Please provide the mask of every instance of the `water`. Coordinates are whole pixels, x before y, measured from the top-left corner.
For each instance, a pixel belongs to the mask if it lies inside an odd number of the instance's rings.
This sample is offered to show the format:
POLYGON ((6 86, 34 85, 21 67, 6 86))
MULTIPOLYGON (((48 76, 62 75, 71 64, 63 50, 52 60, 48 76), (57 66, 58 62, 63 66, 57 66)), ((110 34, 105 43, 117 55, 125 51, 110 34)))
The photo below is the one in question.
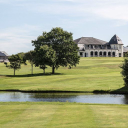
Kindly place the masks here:
POLYGON ((92 103, 109 104, 128 104, 128 95, 124 95, 110 94, 85 94, 69 93, 29 93, 13 92, 1 92, 0 95, 0 102, 27 102, 25 101, 34 102, 69 102, 86 103, 92 103))

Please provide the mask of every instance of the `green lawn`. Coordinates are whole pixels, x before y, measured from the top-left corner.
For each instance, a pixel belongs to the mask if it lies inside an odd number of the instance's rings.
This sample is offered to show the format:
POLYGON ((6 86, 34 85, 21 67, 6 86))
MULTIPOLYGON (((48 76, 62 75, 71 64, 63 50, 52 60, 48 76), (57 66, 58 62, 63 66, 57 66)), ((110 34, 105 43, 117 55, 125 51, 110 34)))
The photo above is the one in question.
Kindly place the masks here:
POLYGON ((0 103, 0 128, 66 128, 90 128, 95 127, 93 128, 107 127, 105 128, 113 127, 118 128, 116 127, 123 128, 128 127, 128 120, 127 122, 128 116, 128 109, 127 105, 107 105, 93 104, 63 103, 48 103, 40 102, 32 103, 34 102, 18 103, 13 102, 15 103, 8 102, 10 103, 0 103))
MULTIPOLYGON (((123 128, 128 127, 128 109, 127 105, 118 105, 92 104, 72 103, 50 102, 52 103, 44 102, 0 102, 0 128, 65 128, 63 127, 70 128, 89 128, 93 127, 95 128, 104 127, 109 128, 107 127, 123 128)), ((118 90, 124 86, 123 79, 120 73, 121 71, 120 66, 124 58, 81 58, 80 63, 77 67, 70 69, 65 67, 61 67, 57 70, 55 75, 50 75, 51 67, 46 70, 47 74, 45 76, 41 73, 44 72, 38 68, 34 68, 34 75, 32 76, 30 75, 31 71, 30 65, 25 66, 23 65, 21 70, 16 71, 16 77, 13 77, 13 70, 7 69, 3 63, 0 63, 0 90, 12 89, 27 90, 49 90, 72 91, 83 91, 106 90, 118 90)))
POLYGON ((50 90, 71 91, 83 91, 104 90, 116 90, 123 87, 124 85, 123 79, 120 73, 122 68, 118 67, 122 64, 123 58, 81 58, 80 60, 80 64, 76 67, 69 69, 66 67, 61 67, 57 70, 55 75, 51 75, 50 72, 51 72, 51 68, 50 67, 46 69, 46 73, 49 73, 44 76, 43 74, 43 70, 42 70, 38 68, 34 68, 34 75, 32 76, 28 74, 31 74, 31 69, 30 65, 24 66, 23 64, 22 67, 19 71, 16 71, 16 77, 13 77, 13 70, 11 69, 7 69, 3 63, 0 63, 0 90, 14 89, 23 90, 50 90))

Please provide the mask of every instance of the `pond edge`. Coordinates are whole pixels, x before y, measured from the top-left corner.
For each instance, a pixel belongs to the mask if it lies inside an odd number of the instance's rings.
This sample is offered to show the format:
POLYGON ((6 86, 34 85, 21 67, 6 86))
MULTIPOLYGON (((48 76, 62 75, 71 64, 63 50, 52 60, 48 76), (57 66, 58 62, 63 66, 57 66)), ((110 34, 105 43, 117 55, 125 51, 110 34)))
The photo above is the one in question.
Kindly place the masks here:
POLYGON ((14 92, 29 93, 87 93, 102 94, 128 94, 128 91, 123 91, 113 90, 115 91, 107 90, 101 90, 87 91, 69 91, 55 90, 22 90, 12 89, 8 89, 6 90, 0 90, 0 92, 14 92))

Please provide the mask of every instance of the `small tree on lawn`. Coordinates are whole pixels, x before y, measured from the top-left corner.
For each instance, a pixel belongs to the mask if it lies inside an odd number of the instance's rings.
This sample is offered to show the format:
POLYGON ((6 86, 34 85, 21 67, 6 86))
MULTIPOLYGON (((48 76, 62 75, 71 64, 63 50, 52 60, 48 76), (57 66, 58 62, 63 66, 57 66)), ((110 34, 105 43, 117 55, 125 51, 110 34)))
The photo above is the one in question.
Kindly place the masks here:
POLYGON ((28 60, 30 62, 31 66, 31 74, 33 74, 33 66, 34 62, 33 64, 34 60, 35 52, 34 51, 30 51, 26 53, 25 52, 24 59, 24 60, 28 60))
POLYGON ((7 68, 14 69, 14 77, 15 75, 15 71, 21 68, 21 57, 20 59, 19 55, 13 55, 8 58, 8 59, 10 63, 11 64, 7 66, 9 67, 7 68))
POLYGON ((79 58, 78 53, 78 49, 77 45, 73 40, 72 33, 70 33, 66 31, 65 31, 61 28, 54 28, 49 32, 43 32, 43 35, 38 37, 37 40, 32 41, 32 43, 35 47, 36 48, 38 49, 40 46, 47 45, 53 49, 56 53, 56 58, 55 62, 51 65, 50 65, 52 68, 52 72, 54 75, 55 69, 56 68, 58 68, 60 66, 69 66, 67 65, 73 66, 77 66, 75 65, 79 63, 80 56, 79 58))
POLYGON ((121 74, 122 73, 125 84, 125 86, 128 86, 128 58, 126 58, 125 57, 124 62, 122 66, 121 65, 122 70, 121 74))
POLYGON ((43 68, 44 75, 45 73, 45 69, 47 68, 46 65, 49 65, 50 66, 54 64, 55 62, 56 56, 56 52, 52 49, 51 45, 50 47, 46 45, 45 45, 35 48, 35 55, 34 62, 35 66, 39 66, 42 70, 43 68))
POLYGON ((3 63, 7 66, 5 67, 8 67, 8 63, 6 62, 3 63))

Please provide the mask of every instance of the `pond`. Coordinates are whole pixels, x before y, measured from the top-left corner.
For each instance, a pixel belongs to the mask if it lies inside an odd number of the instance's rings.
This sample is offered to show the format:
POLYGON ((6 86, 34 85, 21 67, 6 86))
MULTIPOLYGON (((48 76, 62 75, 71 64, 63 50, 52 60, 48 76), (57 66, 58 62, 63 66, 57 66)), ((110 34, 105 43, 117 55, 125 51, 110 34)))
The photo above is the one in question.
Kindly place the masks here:
POLYGON ((0 92, 0 102, 27 102, 25 101, 34 102, 69 102, 86 103, 92 103, 109 104, 128 104, 128 95, 124 95, 110 94, 89 94, 81 93, 83 94, 75 93, 29 93, 13 92, 0 92))

